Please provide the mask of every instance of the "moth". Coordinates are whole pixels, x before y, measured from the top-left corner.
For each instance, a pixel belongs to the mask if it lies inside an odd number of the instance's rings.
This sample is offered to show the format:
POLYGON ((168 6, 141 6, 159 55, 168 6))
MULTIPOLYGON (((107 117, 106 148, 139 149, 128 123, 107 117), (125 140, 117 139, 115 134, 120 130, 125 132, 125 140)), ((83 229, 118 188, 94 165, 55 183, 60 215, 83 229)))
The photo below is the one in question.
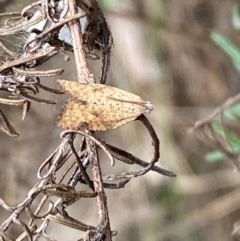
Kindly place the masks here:
POLYGON ((62 109, 58 119, 58 126, 67 129, 77 130, 86 126, 89 130, 96 131, 103 131, 119 127, 133 121, 143 113, 150 113, 154 106, 148 101, 141 100, 141 97, 123 90, 110 86, 95 83, 83 84, 74 81, 62 80, 57 80, 58 84, 60 85, 64 92, 68 94, 69 98, 66 104, 62 109))

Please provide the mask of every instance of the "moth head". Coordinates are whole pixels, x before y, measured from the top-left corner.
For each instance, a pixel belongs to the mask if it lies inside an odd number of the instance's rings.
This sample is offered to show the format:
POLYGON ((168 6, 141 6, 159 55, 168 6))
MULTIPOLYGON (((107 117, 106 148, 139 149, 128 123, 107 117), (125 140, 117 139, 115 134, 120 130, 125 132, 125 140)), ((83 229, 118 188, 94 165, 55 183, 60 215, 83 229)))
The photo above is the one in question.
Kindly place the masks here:
POLYGON ((145 107, 144 113, 145 112, 147 114, 149 114, 154 108, 154 107, 149 101, 145 101, 144 105, 145 107))

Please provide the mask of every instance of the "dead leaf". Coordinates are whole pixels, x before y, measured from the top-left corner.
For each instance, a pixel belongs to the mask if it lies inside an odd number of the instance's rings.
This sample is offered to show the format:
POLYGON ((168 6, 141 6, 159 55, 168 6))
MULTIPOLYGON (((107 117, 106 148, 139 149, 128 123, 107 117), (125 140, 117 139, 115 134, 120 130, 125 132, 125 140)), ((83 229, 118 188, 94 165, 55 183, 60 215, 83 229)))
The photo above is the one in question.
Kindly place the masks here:
POLYGON ((117 88, 105 85, 92 83, 88 84, 82 84, 74 81, 62 80, 57 80, 64 92, 68 93, 70 97, 67 103, 63 108, 59 116, 58 122, 58 126, 68 129, 76 130, 85 126, 90 130, 97 131, 102 131, 116 128, 134 120, 143 113, 149 113, 153 108, 152 104, 147 101, 143 101, 140 97, 136 95, 117 88))
POLYGON ((19 136, 19 135, 12 126, 9 122, 7 118, 5 116, 1 110, 0 111, 0 130, 1 130, 8 135, 12 137, 16 137, 19 136))

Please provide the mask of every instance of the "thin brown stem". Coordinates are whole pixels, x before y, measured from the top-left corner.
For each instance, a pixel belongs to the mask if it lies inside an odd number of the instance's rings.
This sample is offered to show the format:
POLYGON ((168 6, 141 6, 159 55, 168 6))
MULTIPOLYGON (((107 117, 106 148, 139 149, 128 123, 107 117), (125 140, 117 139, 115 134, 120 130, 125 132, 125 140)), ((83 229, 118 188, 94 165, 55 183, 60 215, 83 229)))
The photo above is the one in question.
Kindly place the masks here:
MULTIPOLYGON (((89 156, 92 166, 92 173, 94 185, 94 189, 98 194, 97 198, 98 218, 98 225, 97 230, 101 230, 104 234, 106 238, 104 239, 107 241, 111 241, 112 239, 110 224, 109 220, 107 204, 106 197, 103 184, 100 165, 99 158, 96 145, 93 141, 87 139, 87 144, 89 156)), ((93 75, 91 73, 88 67, 85 49, 82 36, 81 27, 79 21, 76 20, 69 22, 69 26, 72 38, 72 42, 75 59, 76 66, 78 79, 78 82, 87 84, 94 81, 93 75)), ((71 17, 76 14, 77 10, 76 0, 69 0, 69 8, 67 16, 71 17)))
POLYGON ((94 184, 94 189, 98 194, 97 199, 98 217, 99 219, 98 226, 100 229, 104 229, 106 237, 106 241, 110 241, 112 240, 111 235, 111 231, 108 212, 107 203, 107 198, 105 193, 104 188, 101 170, 100 165, 99 156, 97 151, 96 144, 89 140, 87 140, 89 151, 90 158, 92 166, 92 176, 94 184))
MULTIPOLYGON (((80 25, 79 20, 75 20, 68 23, 70 30, 72 38, 72 44, 74 53, 76 68, 77 72, 78 82, 87 84, 88 83, 92 81, 91 79, 93 78, 89 70, 84 46, 82 34, 80 25)), ((69 7, 68 11, 67 16, 71 18, 72 17, 77 13, 77 8, 76 1, 74 0, 69 0, 69 7)))

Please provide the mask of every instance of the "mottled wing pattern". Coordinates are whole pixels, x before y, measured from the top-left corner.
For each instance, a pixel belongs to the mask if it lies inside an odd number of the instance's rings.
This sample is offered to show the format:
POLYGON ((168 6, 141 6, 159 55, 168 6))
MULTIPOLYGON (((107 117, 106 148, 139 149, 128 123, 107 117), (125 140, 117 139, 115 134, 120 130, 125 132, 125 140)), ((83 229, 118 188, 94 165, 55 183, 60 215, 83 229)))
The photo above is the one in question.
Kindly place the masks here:
POLYGON ((70 95, 70 99, 62 111, 58 121, 58 125, 64 128, 71 129, 77 129, 86 124, 89 130, 98 131, 102 131, 116 128, 136 119, 140 115, 145 111, 144 102, 140 97, 136 95, 117 88, 100 84, 96 84, 92 83, 87 85, 72 81, 58 80, 58 83, 61 85, 62 89, 70 95), (135 103, 143 103, 142 105, 135 103))
POLYGON ((80 104, 77 102, 76 102, 69 100, 67 103, 62 109, 58 119, 58 126, 62 127, 66 129, 71 129, 76 130, 80 128, 84 123, 82 120, 86 109, 85 109, 84 105, 80 104))

